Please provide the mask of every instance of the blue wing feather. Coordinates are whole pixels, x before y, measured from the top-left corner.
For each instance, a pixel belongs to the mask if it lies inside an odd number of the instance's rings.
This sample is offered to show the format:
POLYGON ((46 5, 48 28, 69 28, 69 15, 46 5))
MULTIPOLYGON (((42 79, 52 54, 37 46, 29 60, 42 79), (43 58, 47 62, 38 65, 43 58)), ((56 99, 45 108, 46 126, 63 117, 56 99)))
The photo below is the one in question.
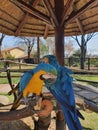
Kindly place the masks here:
POLYGON ((71 76, 69 75, 74 73, 69 69, 65 67, 60 66, 55 56, 51 55, 48 55, 44 57, 49 59, 49 63, 55 67, 56 67, 58 73, 57 74, 57 79, 55 83, 53 84, 49 82, 51 81, 46 80, 45 82, 45 86, 47 87, 57 100, 59 103, 62 109, 64 116, 69 128, 69 130, 82 130, 82 127, 78 118, 78 114, 76 109, 75 106, 75 102, 74 93, 72 81, 73 80, 71 76))
POLYGON ((19 85, 20 86, 19 89, 20 94, 25 88, 29 82, 33 75, 29 72, 25 72, 23 76, 21 77, 19 85))

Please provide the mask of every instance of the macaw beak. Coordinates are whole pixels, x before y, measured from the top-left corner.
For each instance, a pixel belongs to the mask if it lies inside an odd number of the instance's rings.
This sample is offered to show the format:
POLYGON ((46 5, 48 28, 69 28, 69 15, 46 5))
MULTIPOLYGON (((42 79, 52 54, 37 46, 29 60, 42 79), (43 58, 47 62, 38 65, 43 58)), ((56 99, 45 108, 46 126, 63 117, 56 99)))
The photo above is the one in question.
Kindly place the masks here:
POLYGON ((50 73, 45 73, 47 74, 43 74, 42 76, 45 80, 50 79, 56 79, 58 77, 50 73))

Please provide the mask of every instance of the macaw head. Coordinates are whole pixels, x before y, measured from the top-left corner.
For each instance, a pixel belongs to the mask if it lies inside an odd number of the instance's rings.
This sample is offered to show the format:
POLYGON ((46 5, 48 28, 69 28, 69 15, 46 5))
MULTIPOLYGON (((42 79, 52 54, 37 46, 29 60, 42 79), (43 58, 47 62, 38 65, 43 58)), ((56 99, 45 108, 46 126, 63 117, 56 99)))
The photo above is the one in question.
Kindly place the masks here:
POLYGON ((39 68, 41 70, 42 70, 46 72, 45 74, 40 75, 40 79, 44 80, 44 81, 48 80, 52 82, 50 83, 54 83, 56 80, 57 76, 57 72, 56 68, 52 65, 47 63, 43 63, 39 64, 36 68, 37 72, 39 68))
POLYGON ((43 58, 45 63, 48 63, 54 66, 55 68, 56 66, 56 70, 59 66, 59 64, 57 58, 53 55, 45 55, 43 58))
POLYGON ((39 63, 37 67, 36 65, 36 68, 32 71, 37 72, 40 70, 42 70, 46 72, 46 73, 50 73, 54 75, 57 75, 57 71, 55 67, 53 65, 46 63, 41 63, 40 65, 39 63))

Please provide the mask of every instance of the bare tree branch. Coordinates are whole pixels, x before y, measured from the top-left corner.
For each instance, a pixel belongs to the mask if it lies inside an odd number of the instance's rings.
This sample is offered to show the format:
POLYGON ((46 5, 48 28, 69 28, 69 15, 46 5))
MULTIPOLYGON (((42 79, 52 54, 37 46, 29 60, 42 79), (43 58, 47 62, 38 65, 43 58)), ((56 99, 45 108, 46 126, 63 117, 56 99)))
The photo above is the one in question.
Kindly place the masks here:
POLYGON ((5 34, 1 34, 0 43, 0 57, 2 57, 1 50, 2 42, 5 36, 5 34))
POLYGON ((81 44, 79 43, 78 36, 72 36, 73 39, 76 40, 76 41, 81 48, 81 44))
POLYGON ((92 34, 88 34, 87 37, 86 42, 88 42, 91 38, 95 36, 94 33, 90 33, 92 34))

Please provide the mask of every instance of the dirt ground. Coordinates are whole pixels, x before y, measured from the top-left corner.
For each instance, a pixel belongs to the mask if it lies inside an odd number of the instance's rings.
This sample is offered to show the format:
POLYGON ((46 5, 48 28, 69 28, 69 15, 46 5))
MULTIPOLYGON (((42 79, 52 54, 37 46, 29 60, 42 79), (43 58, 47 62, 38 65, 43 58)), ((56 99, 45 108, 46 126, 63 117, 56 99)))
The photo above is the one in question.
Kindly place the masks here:
MULTIPOLYGON (((24 118, 20 120, 16 121, 0 121, 0 130, 34 130, 34 123, 32 119, 32 117, 26 117, 28 118, 24 118)), ((0 84, 0 93, 6 93, 10 91, 10 87, 9 84, 0 84)), ((9 99, 5 96, 4 95, 0 95, 0 103, 6 105, 4 104, 8 104, 9 103, 9 99)), ((49 130, 56 130, 55 125, 55 119, 51 119, 51 123, 48 129, 49 130)), ((55 114, 53 111, 51 114, 52 118, 55 114)), ((9 109, 9 107, 6 108, 9 109)), ((2 111, 1 109, 0 111, 2 111)))

